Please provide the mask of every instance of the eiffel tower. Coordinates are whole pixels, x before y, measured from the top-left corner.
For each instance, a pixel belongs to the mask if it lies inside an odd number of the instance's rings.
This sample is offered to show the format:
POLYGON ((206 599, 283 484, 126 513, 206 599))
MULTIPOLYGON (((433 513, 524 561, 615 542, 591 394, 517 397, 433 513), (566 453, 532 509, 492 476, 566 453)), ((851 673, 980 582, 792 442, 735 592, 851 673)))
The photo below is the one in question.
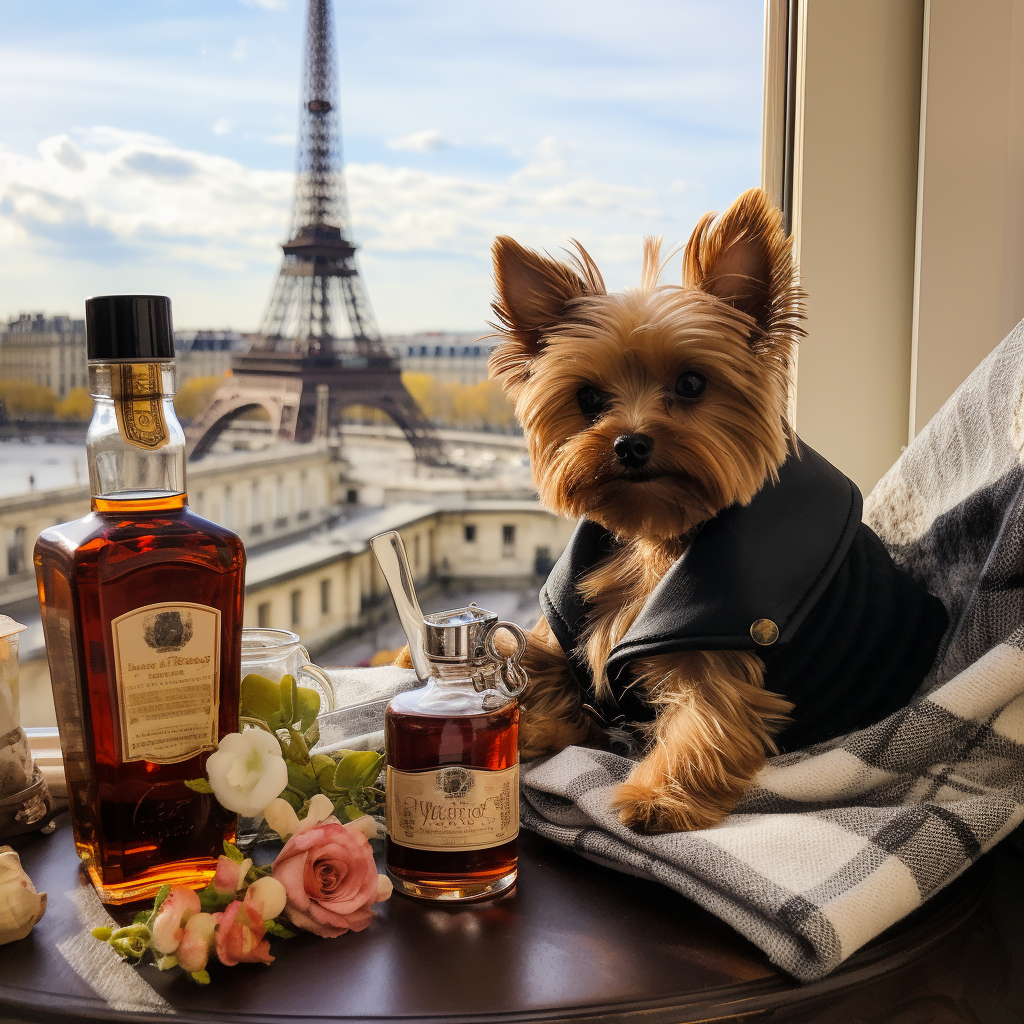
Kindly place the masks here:
POLYGON ((306 30, 306 58, 297 184, 290 239, 282 245, 284 258, 261 330, 250 350, 233 358, 232 373, 216 392, 208 408, 187 430, 188 454, 195 459, 207 453, 223 431, 238 417, 259 407, 269 414, 274 435, 281 440, 308 441, 341 421, 344 408, 357 404, 382 410, 401 428, 420 462, 436 465, 446 462, 439 438, 402 382, 398 363, 384 348, 355 259, 356 245, 351 241, 343 177, 337 101, 336 64, 331 0, 309 0, 306 30), (344 308, 349 332, 342 333, 340 316, 344 308))

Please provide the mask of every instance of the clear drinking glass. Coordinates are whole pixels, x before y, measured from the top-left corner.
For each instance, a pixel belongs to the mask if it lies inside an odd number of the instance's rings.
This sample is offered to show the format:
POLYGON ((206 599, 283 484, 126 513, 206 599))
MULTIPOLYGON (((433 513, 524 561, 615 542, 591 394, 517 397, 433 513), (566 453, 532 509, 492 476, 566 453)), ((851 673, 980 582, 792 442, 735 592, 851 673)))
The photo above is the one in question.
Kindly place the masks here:
POLYGON ((242 629, 241 671, 243 680, 246 675, 253 673, 261 675, 276 683, 286 675, 292 675, 298 684, 310 686, 320 694, 321 700, 320 714, 333 711, 336 705, 334 685, 321 668, 311 663, 309 655, 296 633, 282 629, 250 627, 242 629))
MULTIPOLYGON (((334 685, 322 670, 310 662, 309 656, 298 635, 288 630, 252 627, 242 629, 241 664, 242 679, 251 674, 258 674, 278 684, 285 675, 291 675, 297 684, 309 686, 321 694, 320 715, 333 711, 336 705, 334 685)), ((243 848, 248 848, 259 835, 260 819, 239 816, 236 842, 243 848)))

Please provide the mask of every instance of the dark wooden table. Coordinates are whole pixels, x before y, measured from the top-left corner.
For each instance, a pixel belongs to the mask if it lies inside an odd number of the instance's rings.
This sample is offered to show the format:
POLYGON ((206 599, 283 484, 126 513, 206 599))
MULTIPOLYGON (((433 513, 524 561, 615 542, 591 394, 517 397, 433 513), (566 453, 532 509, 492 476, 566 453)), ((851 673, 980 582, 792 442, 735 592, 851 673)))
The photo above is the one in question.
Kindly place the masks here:
POLYGON ((271 943, 278 960, 271 966, 211 967, 212 985, 196 987, 182 973, 124 966, 86 931, 105 913, 80 873, 66 814, 51 837, 26 837, 16 843, 32 879, 50 895, 47 914, 27 939, 0 948, 0 1019, 62 1022, 155 1020, 170 1013, 180 1022, 295 1024, 308 1021, 376 1022, 400 1017, 405 1024, 550 1021, 668 1024, 714 1020, 934 1024, 965 1021, 1017 1024, 1024 1019, 1024 859, 1006 843, 941 896, 821 982, 801 987, 774 970, 758 950, 694 904, 664 888, 605 869, 529 833, 521 836, 520 883, 509 896, 472 908, 439 908, 394 895, 367 931, 327 941, 308 936, 271 943))

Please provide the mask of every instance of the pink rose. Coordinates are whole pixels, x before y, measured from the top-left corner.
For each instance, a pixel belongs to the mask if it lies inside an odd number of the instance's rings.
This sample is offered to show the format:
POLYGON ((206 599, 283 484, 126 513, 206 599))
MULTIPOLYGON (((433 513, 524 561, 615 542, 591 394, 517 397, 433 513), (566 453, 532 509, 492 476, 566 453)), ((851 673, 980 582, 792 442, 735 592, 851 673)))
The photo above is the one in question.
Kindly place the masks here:
POLYGON ((193 890, 175 885, 161 904, 151 926, 153 947, 160 953, 166 955, 173 954, 181 941, 187 923, 192 916, 200 913, 201 907, 199 898, 193 890))
POLYGON ((227 856, 221 855, 218 860, 214 877, 212 878, 211 883, 215 891, 223 895, 234 894, 242 883, 252 864, 251 859, 246 859, 241 862, 234 861, 227 856))
POLYGON ((264 938, 265 926, 258 914, 250 912, 241 901, 235 900, 222 912, 212 915, 216 923, 216 948, 218 959, 226 966, 234 966, 241 962, 258 962, 270 964, 274 959, 269 950, 269 942, 264 938))
POLYGON ((202 971, 206 967, 210 951, 216 944, 216 921, 214 915, 207 913, 198 913, 190 917, 185 927, 183 935, 175 953, 179 966, 190 972, 202 971))
POLYGON ((390 880, 378 874, 367 836, 358 823, 343 825, 333 818, 291 836, 273 864, 273 876, 283 884, 287 895, 286 918, 296 926, 324 937, 336 937, 349 930, 358 931, 365 929, 374 915, 370 904, 389 897, 391 890, 390 880))

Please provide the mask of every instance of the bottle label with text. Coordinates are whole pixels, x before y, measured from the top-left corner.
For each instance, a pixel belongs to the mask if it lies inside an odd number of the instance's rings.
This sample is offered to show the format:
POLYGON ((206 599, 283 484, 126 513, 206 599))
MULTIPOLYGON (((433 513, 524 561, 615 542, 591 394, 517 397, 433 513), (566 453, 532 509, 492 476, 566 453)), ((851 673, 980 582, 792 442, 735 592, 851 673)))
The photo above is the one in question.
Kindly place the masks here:
POLYGON ((123 439, 133 446, 148 450, 164 447, 169 443, 169 436, 161 404, 162 399, 161 364, 156 362, 123 363, 114 368, 113 381, 113 395, 115 411, 119 432, 123 439))
POLYGON ((519 764, 506 769, 495 771, 448 765, 426 771, 406 772, 388 766, 386 772, 386 823, 390 839, 399 845, 420 850, 474 851, 495 847, 515 839, 519 831, 519 764))
POLYGON ((111 620, 121 732, 122 759, 126 762, 144 760, 156 763, 176 763, 218 746, 221 615, 220 609, 184 602, 168 602, 144 606, 111 620))

